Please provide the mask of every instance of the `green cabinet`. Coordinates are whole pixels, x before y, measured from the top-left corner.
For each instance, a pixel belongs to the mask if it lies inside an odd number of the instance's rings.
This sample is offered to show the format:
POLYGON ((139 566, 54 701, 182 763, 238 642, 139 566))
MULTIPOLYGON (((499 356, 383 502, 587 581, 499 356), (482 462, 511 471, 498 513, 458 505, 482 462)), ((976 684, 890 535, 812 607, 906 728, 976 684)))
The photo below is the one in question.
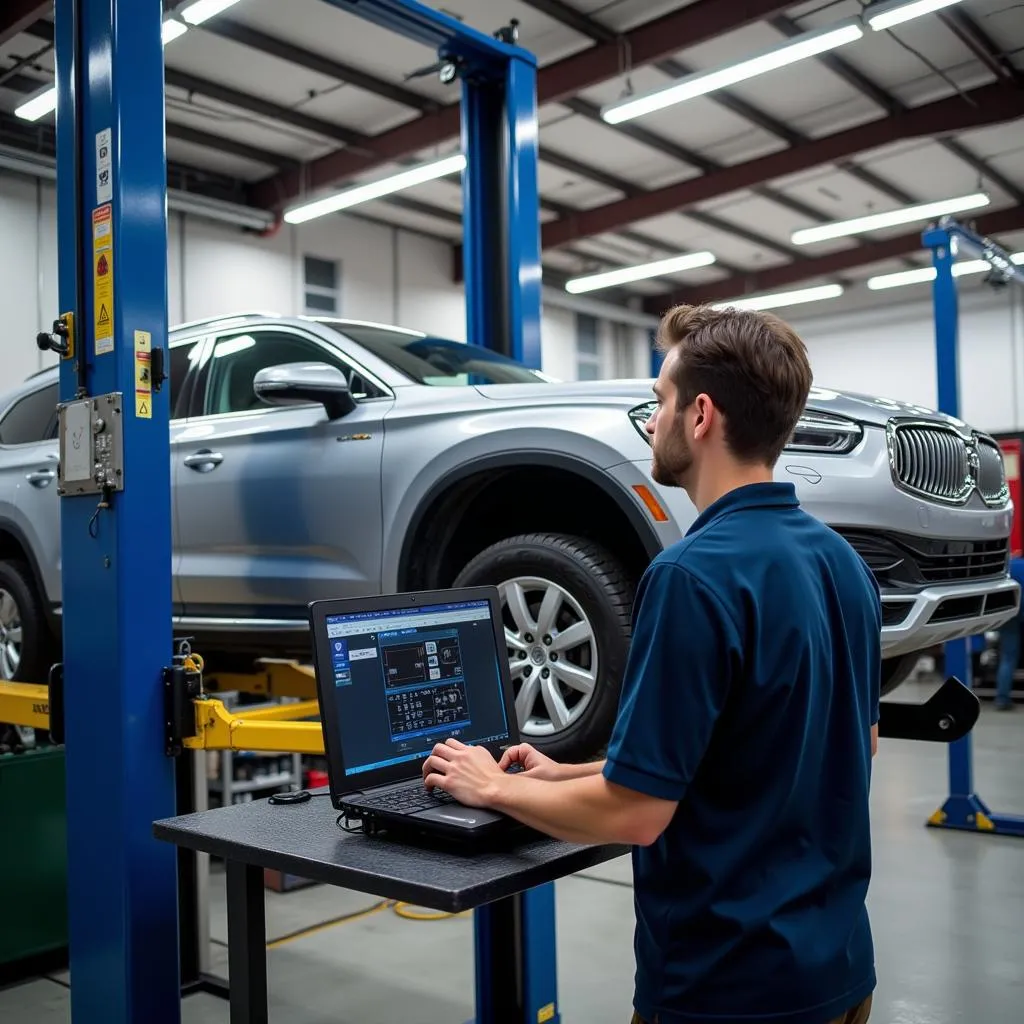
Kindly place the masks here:
POLYGON ((0 755, 0 966, 28 958, 58 952, 67 946, 67 872, 64 751, 62 747, 42 747, 21 753, 0 755))

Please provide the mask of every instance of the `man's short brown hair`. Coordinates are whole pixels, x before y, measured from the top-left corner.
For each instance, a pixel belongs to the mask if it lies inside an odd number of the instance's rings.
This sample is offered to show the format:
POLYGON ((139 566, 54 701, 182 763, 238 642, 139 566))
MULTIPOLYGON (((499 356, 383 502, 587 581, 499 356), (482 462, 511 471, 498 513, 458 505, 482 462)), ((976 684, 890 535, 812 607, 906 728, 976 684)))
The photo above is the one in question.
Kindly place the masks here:
POLYGON ((706 393, 724 416, 725 443, 740 461, 774 465, 791 436, 806 403, 813 378, 805 344, 787 323, 769 313, 728 308, 717 310, 705 305, 680 305, 666 312, 661 322, 656 343, 663 353, 676 348, 678 359, 671 376, 678 391, 677 405, 680 411, 692 403, 699 394, 706 393))

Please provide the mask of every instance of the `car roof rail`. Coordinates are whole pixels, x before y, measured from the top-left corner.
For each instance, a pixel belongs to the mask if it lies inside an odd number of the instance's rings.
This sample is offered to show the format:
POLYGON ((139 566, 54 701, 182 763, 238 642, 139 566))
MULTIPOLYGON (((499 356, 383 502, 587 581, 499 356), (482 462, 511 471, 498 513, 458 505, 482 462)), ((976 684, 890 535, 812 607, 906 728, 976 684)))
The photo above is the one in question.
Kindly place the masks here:
POLYGON ((273 311, 259 310, 233 312, 173 325, 169 329, 169 333, 230 321, 264 317, 279 318, 281 314, 273 311))

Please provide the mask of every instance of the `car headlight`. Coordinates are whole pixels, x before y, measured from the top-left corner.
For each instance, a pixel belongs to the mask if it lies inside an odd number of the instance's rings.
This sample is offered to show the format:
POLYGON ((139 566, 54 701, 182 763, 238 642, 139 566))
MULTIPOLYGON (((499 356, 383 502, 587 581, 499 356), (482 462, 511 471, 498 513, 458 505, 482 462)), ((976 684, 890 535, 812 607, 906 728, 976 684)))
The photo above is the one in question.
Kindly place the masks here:
POLYGON ((655 412, 658 406, 657 401, 651 401, 631 409, 628 414, 631 421, 641 436, 648 444, 652 444, 652 437, 647 433, 646 424, 655 412))
POLYGON ((862 439, 863 433, 862 427, 854 421, 842 417, 816 412, 809 412, 800 417, 786 450, 792 452, 811 452, 835 454, 845 454, 855 449, 862 439))

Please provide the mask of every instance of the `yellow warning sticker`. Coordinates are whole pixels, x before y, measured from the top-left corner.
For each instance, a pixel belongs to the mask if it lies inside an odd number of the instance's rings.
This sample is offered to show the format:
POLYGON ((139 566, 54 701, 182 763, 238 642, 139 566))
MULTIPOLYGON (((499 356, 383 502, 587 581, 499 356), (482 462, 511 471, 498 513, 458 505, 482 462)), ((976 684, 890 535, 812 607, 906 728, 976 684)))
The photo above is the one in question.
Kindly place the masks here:
POLYGON ((537 1014, 538 1024, 543 1024, 555 1018, 556 1008, 555 1003, 549 1003, 539 1009, 537 1014))
POLYGON ((145 331, 135 330, 134 335, 135 390, 135 408, 137 418, 152 418, 151 334, 145 331))
POLYGON ((114 352, 114 307, 112 205, 107 203, 93 210, 94 316, 94 342, 96 355, 114 352))

